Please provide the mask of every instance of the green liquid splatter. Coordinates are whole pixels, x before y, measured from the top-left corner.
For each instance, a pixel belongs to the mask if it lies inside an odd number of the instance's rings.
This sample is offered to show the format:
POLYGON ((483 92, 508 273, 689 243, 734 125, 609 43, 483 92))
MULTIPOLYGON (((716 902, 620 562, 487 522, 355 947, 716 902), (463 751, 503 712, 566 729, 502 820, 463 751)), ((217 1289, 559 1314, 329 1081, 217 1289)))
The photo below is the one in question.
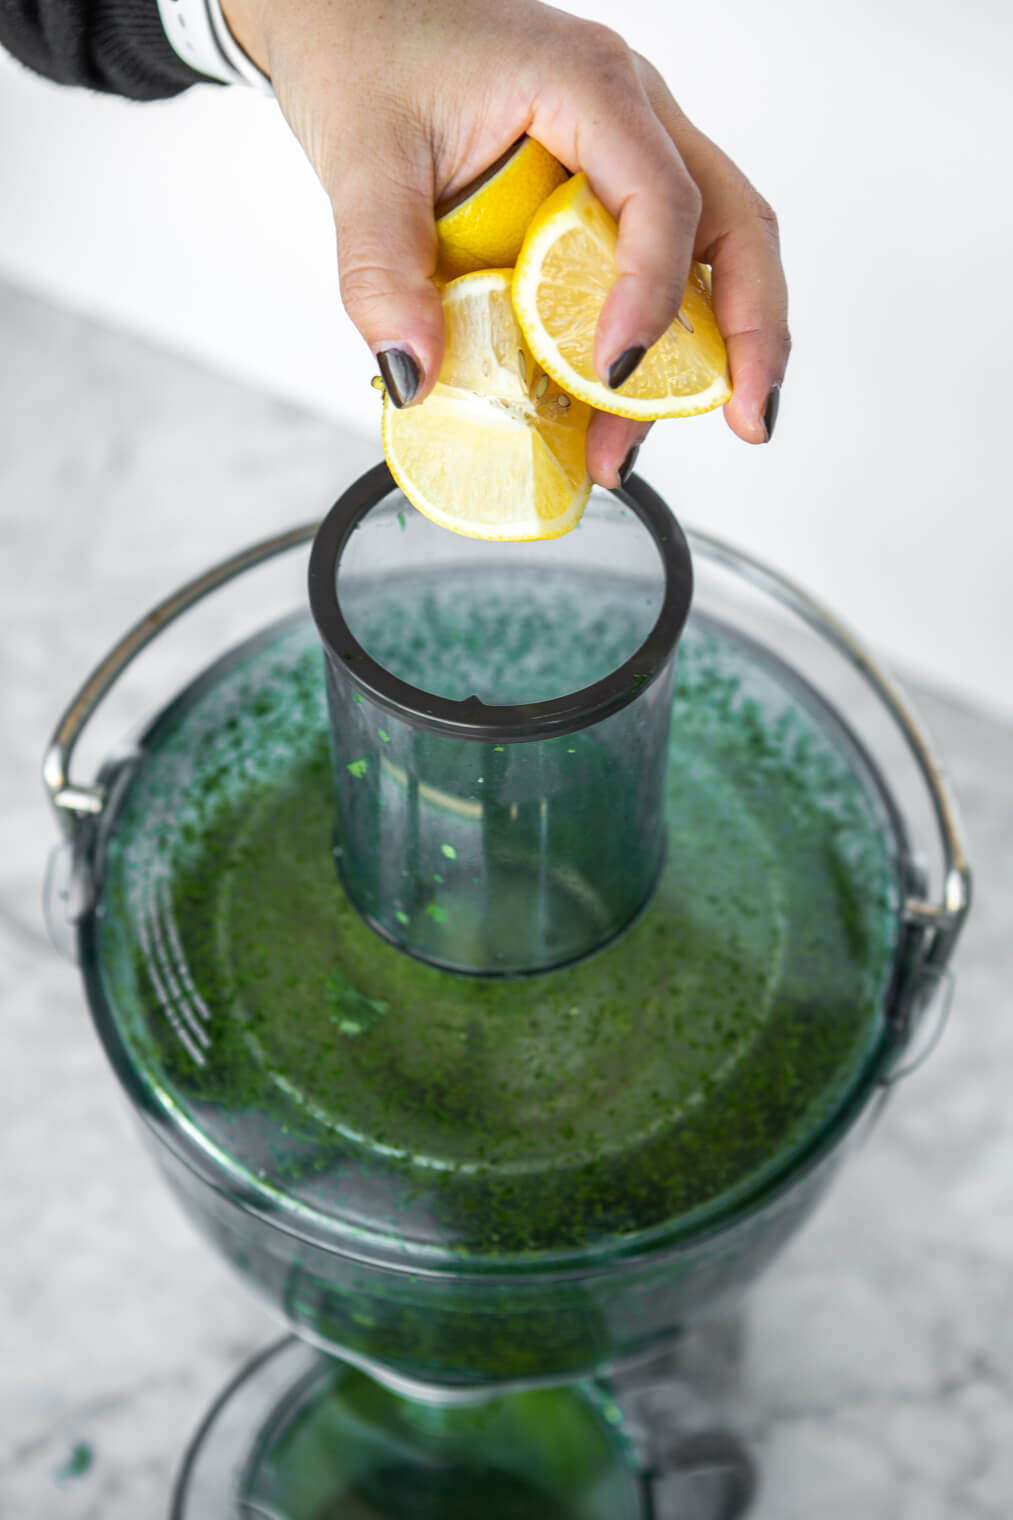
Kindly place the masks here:
POLYGON ((61 1467, 54 1471, 53 1475, 55 1482, 62 1483, 83 1476, 90 1470, 94 1461, 94 1451, 90 1444, 82 1441, 74 1444, 66 1460, 61 1467))

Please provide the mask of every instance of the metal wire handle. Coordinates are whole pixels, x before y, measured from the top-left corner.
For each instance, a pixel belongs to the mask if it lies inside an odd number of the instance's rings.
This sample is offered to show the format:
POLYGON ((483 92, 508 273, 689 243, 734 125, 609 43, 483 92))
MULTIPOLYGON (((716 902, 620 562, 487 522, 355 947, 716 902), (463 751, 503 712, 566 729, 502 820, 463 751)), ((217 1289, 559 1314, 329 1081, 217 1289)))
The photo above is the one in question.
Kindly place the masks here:
POLYGON ((693 531, 688 534, 693 551, 735 572, 773 595, 834 646, 873 686, 907 741, 926 786, 940 832, 943 862, 942 901, 934 904, 919 898, 908 898, 904 906, 904 920, 922 931, 928 943, 922 962, 941 970, 949 961, 971 901, 971 875, 958 807, 938 758, 898 684, 878 665, 856 634, 833 613, 794 582, 748 554, 711 535, 693 531))
POLYGON ((304 524, 250 546, 187 583, 133 626, 87 679, 60 718, 45 754, 42 777, 61 829, 68 838, 73 838, 76 820, 82 815, 101 814, 105 801, 104 789, 96 785, 77 785, 68 774, 75 749, 85 727, 103 698, 129 665, 161 631, 213 591, 249 569, 313 538, 318 522, 304 524))
MULTIPOLYGON (((904 908, 905 921, 923 931, 927 944, 924 960, 941 969, 948 961, 970 904, 971 876, 957 807, 942 768, 904 695, 849 628, 805 590, 762 562, 715 537, 695 530, 687 533, 694 552, 742 576, 775 597, 832 644, 870 682, 905 737, 925 783, 939 828, 943 861, 942 899, 937 903, 909 897, 904 908)), ((45 755, 42 777, 62 831, 72 839, 78 817, 102 813, 106 797, 101 786, 77 784, 68 774, 74 751, 85 727, 109 689, 140 652, 171 622, 219 587, 253 567, 313 538, 318 523, 304 524, 253 545, 192 580, 160 604, 128 632, 88 678, 61 717, 45 755)))

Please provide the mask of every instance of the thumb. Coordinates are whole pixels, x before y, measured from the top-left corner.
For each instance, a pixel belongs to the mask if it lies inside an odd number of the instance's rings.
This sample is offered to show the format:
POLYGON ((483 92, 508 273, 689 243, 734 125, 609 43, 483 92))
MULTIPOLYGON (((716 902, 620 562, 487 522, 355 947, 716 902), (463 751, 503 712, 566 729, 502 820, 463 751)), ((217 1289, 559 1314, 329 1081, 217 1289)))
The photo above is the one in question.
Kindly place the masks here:
MULTIPOLYGON (((442 361, 445 337, 442 303, 432 278, 437 258, 431 164, 420 160, 415 172, 396 177, 381 167, 385 160, 374 146, 367 163, 344 178, 331 194, 337 237, 341 297, 347 312, 377 359, 391 400, 399 407, 423 399, 437 379, 442 361)), ((386 162, 397 163, 393 153, 386 162)))

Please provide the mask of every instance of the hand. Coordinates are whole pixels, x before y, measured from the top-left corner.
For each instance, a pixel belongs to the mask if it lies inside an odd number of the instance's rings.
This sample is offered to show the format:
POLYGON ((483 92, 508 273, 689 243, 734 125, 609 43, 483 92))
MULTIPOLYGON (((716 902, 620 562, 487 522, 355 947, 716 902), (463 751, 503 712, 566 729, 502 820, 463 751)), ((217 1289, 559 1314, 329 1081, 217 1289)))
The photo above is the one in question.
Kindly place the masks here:
MULTIPOLYGON (((529 0, 351 0, 225 0, 226 20, 240 44, 271 78, 279 104, 330 197, 335 219, 342 300, 373 353, 400 350, 394 361, 404 403, 423 399, 438 377, 444 346, 442 307, 432 276, 436 263, 435 206, 466 187, 525 132, 539 140, 571 171, 585 170, 593 189, 619 222, 618 278, 601 312, 594 360, 601 379, 627 349, 650 346, 675 318, 693 257, 712 265, 714 310, 727 344, 734 392, 724 411, 731 428, 748 443, 767 441, 790 346, 775 214, 730 160, 687 120, 656 70, 610 30, 529 0)), ((588 469, 600 485, 615 486, 618 469, 648 429, 641 423, 599 412, 588 433, 588 469)))

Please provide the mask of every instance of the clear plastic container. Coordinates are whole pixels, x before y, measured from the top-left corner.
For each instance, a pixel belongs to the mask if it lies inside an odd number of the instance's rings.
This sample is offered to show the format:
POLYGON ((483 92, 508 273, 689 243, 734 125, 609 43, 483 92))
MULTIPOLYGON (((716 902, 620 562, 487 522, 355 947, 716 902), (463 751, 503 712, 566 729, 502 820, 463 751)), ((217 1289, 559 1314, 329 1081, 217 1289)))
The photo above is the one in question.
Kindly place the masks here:
POLYGON ((657 881, 665 850, 664 794, 676 645, 689 609, 692 583, 688 546, 669 510, 649 491, 623 500, 594 491, 578 529, 560 539, 532 544, 497 544, 451 535, 411 509, 397 490, 377 496, 355 486, 337 503, 317 534, 310 569, 311 606, 324 644, 337 806, 335 856, 344 889, 369 924, 401 948, 436 965, 473 974, 533 974, 577 960, 619 935, 644 907, 657 881))

